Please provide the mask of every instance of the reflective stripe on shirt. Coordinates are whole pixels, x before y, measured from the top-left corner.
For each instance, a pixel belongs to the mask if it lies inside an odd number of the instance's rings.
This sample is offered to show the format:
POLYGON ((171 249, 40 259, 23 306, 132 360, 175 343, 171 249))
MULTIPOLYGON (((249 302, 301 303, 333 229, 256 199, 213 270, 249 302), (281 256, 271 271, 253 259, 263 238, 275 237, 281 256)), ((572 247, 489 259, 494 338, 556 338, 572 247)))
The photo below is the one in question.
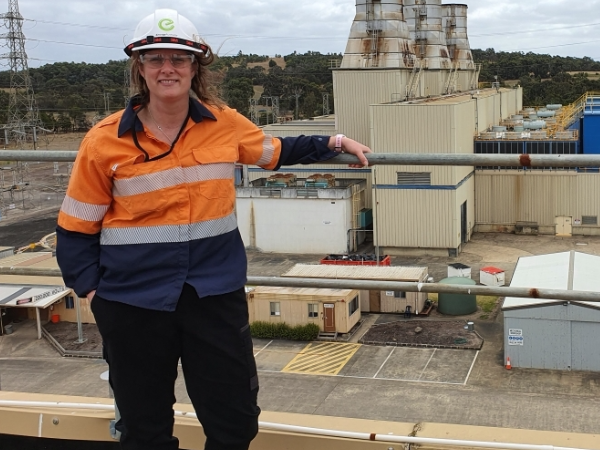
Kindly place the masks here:
POLYGON ((177 167, 166 170, 124 179, 114 179, 113 194, 115 197, 128 196, 152 192, 158 190, 170 187, 183 183, 192 183, 202 181, 221 179, 233 179, 234 173, 234 163, 214 163, 183 168, 177 167))
POLYGON ((223 218, 187 224, 175 225, 166 225, 143 227, 111 228, 103 228, 101 232, 100 245, 117 245, 140 244, 186 242, 199 239, 218 236, 232 231, 237 228, 237 219, 233 213, 223 218))
POLYGON ((263 153, 256 165, 260 166, 262 165, 266 165, 270 163, 274 155, 275 149, 273 142, 273 136, 266 134, 264 138, 263 145, 263 153))
POLYGON ((71 216, 81 220, 92 222, 101 221, 104 217, 109 208, 109 205, 97 205, 78 201, 67 195, 64 199, 61 207, 61 211, 71 216))

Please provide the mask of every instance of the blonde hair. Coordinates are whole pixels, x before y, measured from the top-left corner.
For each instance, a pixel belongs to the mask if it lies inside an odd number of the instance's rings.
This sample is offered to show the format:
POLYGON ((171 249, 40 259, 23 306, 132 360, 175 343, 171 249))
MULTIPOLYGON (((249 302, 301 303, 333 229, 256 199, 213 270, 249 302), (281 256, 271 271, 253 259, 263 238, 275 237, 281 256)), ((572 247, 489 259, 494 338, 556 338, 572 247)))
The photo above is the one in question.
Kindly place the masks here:
MULTIPOLYGON (((222 109, 225 105, 224 101, 220 98, 218 87, 218 83, 220 75, 208 70, 208 66, 215 60, 212 50, 209 46, 207 51, 203 54, 193 52, 196 57, 194 65, 196 72, 192 79, 191 88, 191 92, 202 102, 216 107, 222 109)), ((131 82, 130 91, 130 96, 139 96, 141 100, 141 105, 146 106, 150 100, 150 93, 145 80, 139 71, 142 64, 139 57, 141 52, 137 51, 130 57, 130 78, 131 82)))

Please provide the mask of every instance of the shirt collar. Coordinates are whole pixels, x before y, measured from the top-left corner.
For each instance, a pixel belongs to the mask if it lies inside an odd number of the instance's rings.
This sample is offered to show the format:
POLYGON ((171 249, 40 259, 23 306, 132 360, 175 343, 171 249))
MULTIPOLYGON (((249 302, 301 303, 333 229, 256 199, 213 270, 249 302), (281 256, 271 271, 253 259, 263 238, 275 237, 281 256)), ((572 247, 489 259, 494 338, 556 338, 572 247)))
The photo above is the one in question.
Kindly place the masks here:
MULTIPOLYGON (((135 132, 143 130, 143 125, 137 116, 136 110, 137 110, 140 104, 140 96, 133 96, 130 100, 120 120, 118 131, 118 137, 120 137, 135 126, 135 132)), ((196 123, 202 122, 203 118, 208 118, 213 120, 217 120, 213 114, 201 103, 197 99, 189 98, 190 118, 196 123)))

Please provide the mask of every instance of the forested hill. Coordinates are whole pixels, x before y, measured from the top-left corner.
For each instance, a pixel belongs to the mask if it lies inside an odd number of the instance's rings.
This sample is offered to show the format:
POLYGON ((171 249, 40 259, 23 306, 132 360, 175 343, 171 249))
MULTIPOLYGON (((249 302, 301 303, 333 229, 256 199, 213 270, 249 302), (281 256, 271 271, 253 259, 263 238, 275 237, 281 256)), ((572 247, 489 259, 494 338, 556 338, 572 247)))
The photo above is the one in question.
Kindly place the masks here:
MULTIPOLYGON (((243 55, 240 51, 237 55, 220 57, 211 68, 221 81, 222 93, 230 105, 247 114, 250 98, 270 97, 279 97, 281 115, 287 114, 308 117, 323 114, 323 94, 328 92, 330 109, 333 113, 332 64, 342 59, 342 54, 322 54, 317 52, 295 53, 284 56, 243 55)), ((44 123, 49 128, 68 129, 89 127, 91 121, 123 107, 127 94, 124 89, 127 66, 126 59, 102 64, 70 63, 53 63, 29 70, 34 90, 44 123)), ((480 80, 483 84, 492 82, 497 75, 500 82, 509 85, 520 84, 524 89, 523 105, 544 105, 550 103, 570 104, 586 91, 600 91, 600 62, 587 58, 562 57, 531 53, 513 52, 496 52, 492 49, 473 51, 474 61, 482 64, 480 80)), ((5 71, 0 73, 0 122, 5 124, 11 73, 5 71)))
POLYGON ((543 54, 516 52, 496 52, 492 49, 482 50, 472 50, 474 61, 482 64, 480 82, 492 82, 497 75, 500 82, 512 84, 519 83, 523 88, 524 93, 523 104, 534 106, 555 103, 570 104, 587 91, 600 91, 600 61, 596 61, 588 57, 581 58, 552 56, 543 54))

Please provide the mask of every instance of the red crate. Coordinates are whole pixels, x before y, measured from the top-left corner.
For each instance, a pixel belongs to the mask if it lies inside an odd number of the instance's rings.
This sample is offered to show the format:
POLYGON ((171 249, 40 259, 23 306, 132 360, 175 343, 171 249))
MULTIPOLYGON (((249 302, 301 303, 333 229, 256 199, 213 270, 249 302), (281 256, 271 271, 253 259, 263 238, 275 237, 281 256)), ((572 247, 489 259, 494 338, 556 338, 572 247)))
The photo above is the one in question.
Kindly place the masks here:
MULTIPOLYGON (((329 265, 350 265, 354 266, 357 265, 361 265, 376 266, 378 262, 374 261, 363 261, 341 260, 332 260, 324 258, 320 262, 320 264, 329 265)), ((379 262, 379 266, 391 266, 391 259, 389 255, 385 255, 381 261, 379 262)))

